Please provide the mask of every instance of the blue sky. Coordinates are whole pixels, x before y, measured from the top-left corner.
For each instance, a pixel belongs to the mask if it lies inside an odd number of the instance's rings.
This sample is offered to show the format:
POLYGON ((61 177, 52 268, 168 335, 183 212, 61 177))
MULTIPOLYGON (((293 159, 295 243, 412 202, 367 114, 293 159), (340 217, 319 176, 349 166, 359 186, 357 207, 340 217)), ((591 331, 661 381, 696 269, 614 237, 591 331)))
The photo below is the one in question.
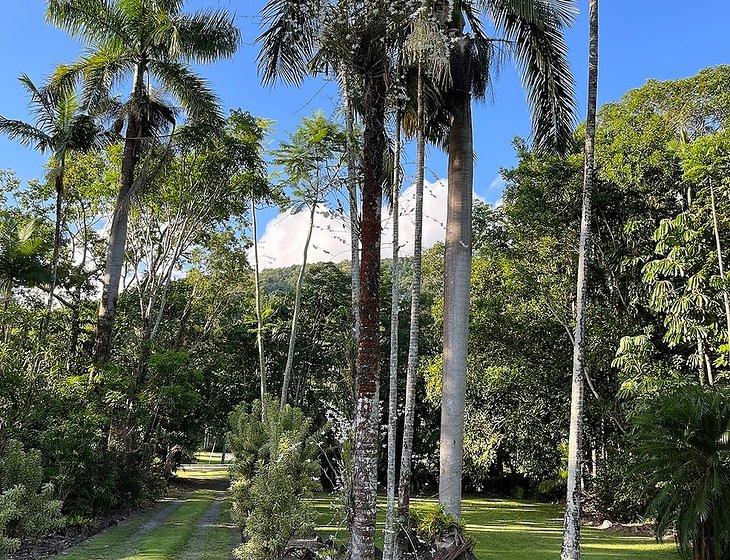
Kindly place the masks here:
MULTIPOLYGON (((601 68, 599 99, 600 103, 616 100, 629 89, 639 86, 649 79, 672 79, 691 75, 703 67, 730 62, 730 44, 728 30, 730 23, 730 0, 706 0, 695 2, 675 0, 613 0, 603 3, 601 13, 601 68)), ((213 85, 227 108, 239 107, 277 122, 273 143, 295 127, 298 120, 319 108, 331 114, 336 102, 336 89, 318 80, 310 80, 298 89, 281 86, 266 88, 260 85, 256 72, 255 60, 258 49, 254 42, 258 31, 258 12, 264 0, 189 0, 188 9, 203 7, 225 8, 234 12, 243 34, 243 43, 235 59, 200 69, 213 85)), ((14 118, 27 118, 26 99, 16 77, 24 72, 39 82, 57 63, 72 60, 81 52, 80 45, 62 32, 46 24, 43 17, 45 2, 41 0, 0 0, 4 14, 0 21, 0 114, 14 118)), ((516 135, 529 136, 530 122, 518 75, 513 66, 508 62, 500 73, 493 92, 493 101, 478 105, 474 110, 476 163, 475 191, 489 202, 500 197, 499 181, 495 181, 500 168, 515 163, 511 142, 516 135)), ((571 64, 576 80, 581 119, 585 111, 587 40, 587 0, 579 0, 580 14, 573 28, 567 32, 571 64)), ((42 176, 45 157, 0 137, 0 168, 13 168, 23 181, 42 176)), ((427 177, 432 180, 445 175, 445 156, 432 147, 429 156, 427 177)))

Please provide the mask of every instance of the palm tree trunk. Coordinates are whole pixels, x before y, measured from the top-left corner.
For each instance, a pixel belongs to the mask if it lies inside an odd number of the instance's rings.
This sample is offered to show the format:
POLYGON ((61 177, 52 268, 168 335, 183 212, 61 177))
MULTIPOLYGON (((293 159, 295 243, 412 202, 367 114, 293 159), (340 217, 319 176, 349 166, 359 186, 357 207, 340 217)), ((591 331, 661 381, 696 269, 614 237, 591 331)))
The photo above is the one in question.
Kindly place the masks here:
POLYGON ((60 254, 61 236, 63 221, 63 214, 62 209, 63 205, 64 187, 63 175, 64 171, 64 157, 59 164, 58 173, 55 178, 56 201, 55 208, 55 217, 54 240, 52 261, 50 290, 47 305, 47 313, 49 314, 52 307, 57 281, 59 258, 60 254))
POLYGON ((111 339, 125 252, 129 212, 131 205, 131 196, 134 183, 134 175, 140 144, 140 128, 137 118, 130 116, 128 122, 123 151, 120 180, 120 188, 116 201, 109 234, 108 250, 103 280, 102 293, 98 313, 96 337, 93 356, 94 362, 98 364, 108 361, 111 350, 111 339))
MULTIPOLYGON (((347 163, 348 171, 347 182, 349 207, 351 266, 351 303, 353 323, 353 344, 356 355, 360 329, 359 306, 359 294, 360 290, 359 277, 359 232, 358 221, 359 215, 357 195, 357 163, 354 124, 354 114, 347 70, 342 72, 342 86, 345 105, 345 122, 347 141, 347 163)), ((353 380, 356 380, 356 357, 353 361, 354 366, 353 373, 353 380)))
POLYGON ((400 302, 399 273, 399 198, 400 194, 401 114, 397 110, 395 128, 395 146, 392 197, 392 258, 391 275, 392 287, 391 291, 389 385, 388 433, 387 454, 387 504, 383 556, 384 560, 391 560, 393 556, 393 543, 395 514, 396 480, 397 409, 398 393, 399 310, 400 302))
POLYGON ((298 326, 302 286, 307 264, 307 256, 312 234, 316 212, 317 203, 316 198, 311 207, 308 231, 303 251, 302 263, 299 272, 295 288, 295 299, 288 347, 287 360, 285 368, 282 387, 280 407, 283 409, 287 402, 290 382, 293 366, 295 348, 298 326))
POLYGON ((589 256, 591 240, 591 215, 592 194, 594 179, 594 150, 597 102, 598 60, 598 0, 590 0, 589 15, 590 26, 589 37, 589 59, 588 102, 586 128, 584 182, 577 279, 576 316, 574 340, 568 468, 568 476, 563 541, 561 556, 562 560, 579 560, 581 556, 580 543, 580 510, 581 448, 583 416, 583 381, 585 362, 585 315, 587 296, 589 256))
POLYGON ((252 230, 254 257, 254 276, 255 298, 255 307, 257 322, 257 344, 259 364, 260 382, 260 394, 262 414, 262 419, 264 415, 266 390, 266 375, 265 360, 262 330, 262 320, 260 290, 259 269, 258 244, 257 228, 256 207, 253 198, 251 204, 252 230))
MULTIPOLYGON (((364 107, 364 126, 362 210, 359 310, 360 322, 357 364, 358 373, 356 408, 354 432, 353 475, 353 521, 350 533, 351 560, 373 560, 374 554, 377 479, 376 474, 378 451, 377 411, 375 397, 378 392, 380 367, 379 320, 380 305, 379 290, 381 232, 381 208, 383 157, 386 146, 385 135, 385 110, 386 88, 383 63, 379 62, 370 75, 366 76, 364 107)), ((384 57, 373 55, 373 59, 382 61, 384 57)))
MULTIPOLYGON (((423 198, 425 163, 424 98, 424 80, 422 64, 419 63, 418 74, 417 107, 417 117, 418 121, 417 140, 414 247, 409 336, 404 421, 399 484, 399 519, 404 523, 409 511, 410 492, 415 414, 415 398, 417 375, 419 344, 420 295, 421 285, 422 251, 423 209, 423 198)), ((398 558, 400 555, 400 547, 398 547, 398 558)))
POLYGON ((443 337, 443 370, 441 418, 439 499, 446 512, 459 519, 461 513, 464 420, 468 341, 470 281, 471 268, 473 165, 473 142, 470 92, 457 92, 459 112, 453 116, 448 139, 449 144, 447 217, 445 243, 444 316, 443 337))

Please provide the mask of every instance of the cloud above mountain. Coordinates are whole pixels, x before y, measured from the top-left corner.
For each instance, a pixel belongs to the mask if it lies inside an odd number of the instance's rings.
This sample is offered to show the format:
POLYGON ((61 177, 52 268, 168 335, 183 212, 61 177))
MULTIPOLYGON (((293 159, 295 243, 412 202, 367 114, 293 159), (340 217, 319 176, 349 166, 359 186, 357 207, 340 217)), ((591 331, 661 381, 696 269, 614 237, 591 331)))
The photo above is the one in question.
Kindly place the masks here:
MULTIPOLYGON (((259 241, 260 268, 277 268, 300 264, 309 221, 309 212, 305 210, 297 213, 288 211, 280 213, 269 221, 259 241)), ((323 205, 318 207, 307 262, 342 261, 350 259, 350 236, 349 219, 339 203, 334 210, 323 205)), ((433 182, 425 182, 424 190, 423 249, 444 240, 447 204, 447 183, 444 179, 433 182)), ((415 185, 411 185, 401 194, 399 215, 400 255, 413 255, 415 224, 415 185)), ((388 206, 383 206, 382 213, 383 232, 382 243, 382 256, 389 259, 392 255, 392 217, 388 206)))

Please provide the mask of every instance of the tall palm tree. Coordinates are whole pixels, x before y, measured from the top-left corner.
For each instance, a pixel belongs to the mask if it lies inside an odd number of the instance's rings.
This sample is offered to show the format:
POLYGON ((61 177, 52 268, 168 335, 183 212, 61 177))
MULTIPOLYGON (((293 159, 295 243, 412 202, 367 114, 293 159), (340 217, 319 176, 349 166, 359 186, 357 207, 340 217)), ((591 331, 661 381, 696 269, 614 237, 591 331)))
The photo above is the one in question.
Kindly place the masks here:
POLYGON ((0 116, 0 131, 25 146, 31 146, 43 153, 50 152, 52 158, 49 176, 53 179, 56 197, 55 206, 55 223, 49 294, 47 307, 48 311, 52 306, 57 280, 63 221, 64 177, 66 158, 69 152, 85 152, 102 147, 109 138, 97 124, 94 118, 86 111, 76 93, 73 89, 55 89, 48 86, 38 88, 27 75, 23 75, 18 79, 29 94, 31 111, 35 118, 33 123, 10 119, 0 116))
POLYGON ((74 63, 59 68, 55 80, 60 85, 83 81, 88 98, 93 98, 100 92, 108 93, 127 79, 132 80, 132 91, 121 112, 120 128, 125 128, 119 190, 112 219, 93 358, 97 363, 107 361, 111 348, 111 338, 126 243, 129 209, 134 192, 145 180, 144 173, 138 173, 138 166, 145 146, 154 141, 165 122, 173 122, 173 113, 157 100, 149 82, 153 80, 161 90, 171 95, 180 104, 190 120, 223 122, 218 100, 206 81, 190 69, 189 63, 209 63, 234 55, 241 37, 231 17, 226 11, 182 12, 184 0, 48 0, 47 20, 83 41, 87 52, 74 63))
POLYGON ((577 273, 576 318, 573 339, 573 360, 567 490, 562 550, 561 555, 562 560, 577 560, 581 559, 580 540, 580 523, 581 509, 580 499, 581 449, 583 418, 583 379, 585 374, 585 315, 587 299, 589 257, 591 238, 592 193, 594 184, 594 152, 596 127, 598 69, 598 46, 599 36, 598 13, 599 5, 598 0, 590 0, 589 15, 589 57, 588 100, 584 157, 584 178, 578 266, 577 273))
MULTIPOLYGON (((423 195, 424 187, 426 134, 426 77, 431 82, 431 88, 444 88, 450 84, 449 45, 433 13, 433 3, 427 0, 423 2, 419 16, 415 21, 405 45, 406 58, 416 72, 416 100, 415 113, 411 104, 406 121, 409 133, 416 134, 416 164, 414 234, 414 250, 412 280, 408 356, 406 378, 406 389, 398 496, 398 515, 401 524, 405 524, 409 512, 413 446, 415 422, 415 405, 419 344, 420 299, 422 274, 423 195)), ((396 546, 396 557, 400 558, 403 552, 401 546, 396 546)), ((437 131, 431 140, 439 138, 437 131)))
POLYGON ((503 43, 518 63, 532 116, 535 145, 539 149, 563 145, 571 138, 574 112, 574 90, 562 30, 574 17, 573 0, 489 0, 481 3, 471 0, 455 0, 452 11, 441 11, 440 18, 453 44, 451 55, 451 88, 443 94, 442 102, 447 112, 445 141, 448 148, 448 187, 445 256, 443 351, 444 358, 441 411, 439 499, 447 513, 460 518, 468 329, 469 325, 469 289, 471 268, 473 165, 472 98, 483 99, 490 83, 498 46, 503 43), (481 18, 485 14, 493 23, 497 38, 488 38, 481 18))
MULTIPOLYGON (((397 107, 395 113, 393 181, 391 195, 392 239, 390 336, 389 376, 388 397, 387 467, 387 493, 386 524, 384 538, 383 559, 391 560, 393 556, 396 491, 396 447, 398 387, 399 319, 401 290, 399 284, 400 263, 399 258, 399 203, 401 183, 401 174, 400 163, 402 147, 402 124, 401 108, 397 107)), ((400 71, 396 70, 396 80, 400 71)))
POLYGON ((399 28, 394 19, 408 12, 401 3, 382 0, 269 0, 263 11, 264 31, 261 37, 260 69, 264 82, 269 83, 278 78, 298 84, 314 67, 331 66, 336 59, 341 66, 350 68, 362 94, 360 106, 363 127, 361 247, 359 305, 360 328, 357 357, 357 392, 354 434, 353 471, 354 490, 352 524, 350 532, 350 555, 353 560, 371 560, 374 556, 375 519, 377 482, 376 473, 378 444, 376 395, 379 387, 380 345, 379 336, 379 291, 381 224, 381 201, 385 176, 383 163, 386 148, 385 117, 389 53, 396 38, 391 30, 399 28))

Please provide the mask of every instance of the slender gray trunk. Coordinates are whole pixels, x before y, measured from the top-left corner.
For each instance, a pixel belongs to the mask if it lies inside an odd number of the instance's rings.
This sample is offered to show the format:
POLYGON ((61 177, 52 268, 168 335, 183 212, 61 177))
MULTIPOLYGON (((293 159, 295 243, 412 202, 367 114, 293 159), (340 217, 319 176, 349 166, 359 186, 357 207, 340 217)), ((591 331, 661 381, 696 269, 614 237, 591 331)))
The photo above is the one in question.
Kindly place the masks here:
MULTIPOLYGON (((415 217, 414 246, 409 335, 403 433, 399 482, 399 519, 403 523, 409 512, 410 493, 415 415, 415 398, 418 364, 420 301, 422 258, 423 200, 425 165, 424 97, 424 80, 422 64, 419 63, 418 74, 417 113, 417 145, 415 193, 415 217)), ((401 547, 397 545, 397 557, 401 556, 401 547)))
MULTIPOLYGON (((723 259, 721 241, 717 216, 716 206, 716 202, 713 183, 710 180, 711 207, 713 222, 713 227, 715 239, 718 265, 720 276, 723 281, 725 280, 723 259)), ((723 287, 723 296, 726 320, 727 337, 726 340, 728 347, 729 359, 730 357, 730 299, 727 290, 723 287)))
POLYGON ((461 508, 464 424, 469 318, 469 307, 472 242, 473 141, 470 92, 461 91, 454 94, 458 97, 458 113, 453 116, 449 136, 447 219, 445 241, 444 315, 443 338, 443 370, 441 416, 439 499, 446 512, 456 518, 460 518, 461 508))
POLYGON ((259 364, 260 382, 260 397, 262 405, 262 419, 264 415, 264 406, 267 389, 266 388, 266 373, 264 349, 262 331, 262 319, 260 289, 258 246, 257 223, 255 200, 251 200, 252 229, 254 258, 254 276, 255 298, 255 307, 257 323, 257 344, 259 364))
MULTIPOLYGON (((353 402, 357 399, 358 368, 357 366, 360 328, 359 303, 360 297, 359 218, 358 199, 358 158, 355 138, 354 123, 354 114, 349 83, 349 75, 347 70, 342 70, 341 75, 341 85, 344 104, 344 111, 346 134, 346 141, 347 185, 349 204, 350 241, 351 259, 351 305, 352 327, 351 383, 353 402)), ((355 471, 351 468, 342 474, 348 479, 343 481, 343 489, 345 493, 347 524, 348 528, 354 524, 354 481, 352 477, 355 471)), ((352 538, 348 542, 347 556, 351 557, 352 538)), ((349 442, 354 445, 353 441, 349 442)))
POLYGON ((298 326, 302 287, 304 276, 306 271, 308 250, 310 244, 316 212, 317 202, 315 196, 315 201, 312 203, 308 230, 303 251, 302 263, 299 272, 295 288, 295 297, 289 341, 287 357, 283 380, 280 407, 283 408, 287 402, 290 382, 293 366, 294 356, 298 326))
POLYGON ((394 169, 392 195, 392 246, 393 244, 391 275, 392 282, 391 299, 391 313, 389 377, 388 441, 387 446, 387 503, 383 555, 384 560, 392 560, 393 554, 396 490, 396 449, 397 427, 398 383, 399 319, 400 294, 399 281, 399 201, 401 181, 400 167, 401 147, 401 116, 400 111, 396 111, 394 169))
MULTIPOLYGON (((96 336, 93 355, 94 363, 99 364, 108 361, 111 350, 112 333, 120 282, 124 263, 129 213, 134 185, 134 175, 140 148, 142 130, 137 116, 129 115, 122 157, 120 180, 120 188, 116 201, 109 234, 108 249, 104 275, 102 279, 102 293, 98 312, 96 336)), ((144 88, 145 65, 141 62, 136 69, 134 89, 132 94, 133 98, 139 98, 144 88)))
POLYGON ((50 290, 47 305, 47 315, 51 311, 57 283, 58 269, 62 233, 63 217, 63 210, 64 184, 63 177, 65 165, 65 155, 59 163, 58 173, 55 179, 56 200, 55 209, 54 243, 53 248, 50 290))
POLYGON ((583 385, 586 343, 585 336, 585 316, 587 297, 589 256, 590 258, 592 197, 595 170, 594 159, 597 101, 598 61, 598 0, 590 0, 589 15, 589 57, 588 102, 586 127, 584 181, 577 278, 576 313, 573 360, 570 427, 568 461, 568 476, 563 541, 561 556, 562 560, 577 560, 581 559, 580 538, 581 498, 581 471, 582 457, 581 450, 583 419, 583 385))

